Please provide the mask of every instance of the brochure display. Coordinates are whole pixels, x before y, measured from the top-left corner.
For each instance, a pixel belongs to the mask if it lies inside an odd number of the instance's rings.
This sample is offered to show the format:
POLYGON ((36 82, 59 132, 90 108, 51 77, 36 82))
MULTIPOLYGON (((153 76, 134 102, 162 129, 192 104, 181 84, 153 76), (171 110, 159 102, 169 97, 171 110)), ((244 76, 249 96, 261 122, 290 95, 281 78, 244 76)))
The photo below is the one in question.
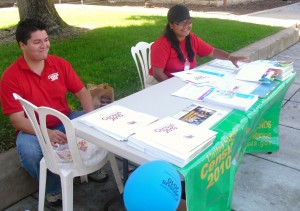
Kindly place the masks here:
POLYGON ((243 111, 247 111, 258 99, 257 95, 238 93, 240 92, 232 93, 224 93, 221 91, 217 89, 216 89, 204 98, 205 101, 210 103, 220 105, 231 108, 243 111))
POLYGON ((241 80, 252 81, 266 83, 270 83, 275 79, 280 80, 284 80, 288 77, 290 76, 293 71, 293 62, 289 61, 281 61, 261 60, 257 60, 244 65, 242 67, 239 71, 236 76, 236 79, 241 80))
POLYGON ((269 95, 276 86, 279 85, 279 81, 273 81, 270 83, 263 83, 258 86, 255 90, 251 92, 251 94, 256 95, 260 98, 264 98, 269 95))
MULTIPOLYGON (((214 103, 208 103, 205 99, 200 101, 178 96, 173 94, 188 83, 177 76, 119 100, 114 102, 113 105, 120 105, 133 111, 136 109, 160 118, 151 118, 140 127, 124 135, 128 141, 116 141, 100 132, 103 128, 94 130, 86 123, 82 124, 82 120, 105 110, 107 111, 105 107, 73 120, 77 135, 103 147, 116 154, 139 164, 156 159, 164 159, 174 164, 176 168, 183 176, 185 181, 186 199, 187 210, 231 210, 231 205, 234 187, 235 175, 245 153, 264 152, 274 152, 279 150, 279 120, 282 103, 288 89, 296 77, 296 73, 293 71, 283 82, 276 78, 270 84, 258 82, 246 82, 242 80, 237 85, 235 81, 227 87, 226 83, 217 85, 211 93, 218 92, 220 99, 229 94, 230 100, 241 95, 256 96, 256 100, 250 109, 241 110, 225 107, 223 102, 219 101, 219 107, 214 103), (165 132, 173 129, 172 123, 177 124, 177 122, 183 123, 206 134, 215 133, 215 135, 200 138, 187 144, 186 140, 179 134, 172 137, 170 133, 162 138, 162 135, 153 135, 153 129, 158 128, 165 132), (223 113, 222 108, 226 111, 223 116, 218 114, 223 113), (261 88, 262 84, 271 86, 261 88), (207 122, 211 122, 210 126, 206 126, 207 122)), ((195 69, 211 72, 216 70, 218 74, 223 67, 216 68, 223 61, 217 61, 212 65, 208 63, 195 69)), ((226 63, 224 67, 224 74, 220 79, 229 83, 236 70, 226 63)), ((93 118, 92 123, 97 123, 97 118, 93 118)), ((184 134, 190 130, 185 128, 183 134, 184 134)), ((196 87, 206 86, 198 84, 196 87)), ((193 137, 199 137, 195 133, 193 137)), ((115 131, 119 129, 115 127, 115 131)))
POLYGON ((186 82, 187 84, 172 94, 172 95, 198 101, 202 101, 217 105, 239 110, 246 112, 252 106, 253 106, 258 99, 258 97, 262 98, 267 96, 279 82, 276 80, 284 80, 292 74, 293 70, 293 63, 289 61, 281 61, 259 60, 248 63, 242 63, 239 69, 228 61, 215 60, 205 65, 189 70, 173 74, 186 82))
POLYGON ((188 105, 190 106, 184 108, 179 112, 173 116, 175 118, 188 123, 205 128, 210 128, 219 122, 224 118, 225 118, 228 113, 231 112, 231 109, 227 109, 219 107, 218 108, 210 106, 210 107, 198 104, 195 103, 195 104, 188 105))
POLYGON ((188 166, 189 168, 185 168, 179 171, 185 176, 186 190, 192 190, 186 194, 187 210, 231 210, 231 203, 234 189, 235 173, 238 169, 245 153, 265 152, 274 152, 279 150, 279 115, 284 97, 289 87, 295 78, 295 73, 284 81, 279 83, 272 91, 272 93, 263 98, 261 98, 246 112, 242 112, 238 110, 234 110, 227 115, 225 119, 211 129, 219 133, 213 143, 209 150, 203 153, 188 166), (192 200, 196 198, 201 198, 201 200, 192 200))
POLYGON ((144 127, 139 129, 136 133, 128 138, 128 144, 133 147, 146 153, 148 153, 159 159, 167 161, 180 167, 183 167, 198 155, 205 149, 212 144, 216 136, 216 132, 184 122, 174 118, 170 117, 166 117, 144 127))
POLYGON ((180 112, 177 116, 178 119, 191 124, 195 125, 199 125, 201 124, 213 116, 216 115, 217 111, 217 110, 212 109, 198 105, 194 104, 185 109, 185 111, 180 112))
POLYGON ((179 89, 173 93, 172 94, 172 95, 189 99, 199 101, 203 101, 205 97, 211 93, 214 89, 214 88, 206 86, 196 86, 192 84, 186 84, 186 85, 179 89))
POLYGON ((102 132, 120 141, 125 141, 131 135, 141 127, 143 127, 151 123, 157 119, 157 117, 144 113, 134 111, 125 107, 117 105, 114 105, 98 111, 81 119, 80 122, 81 122, 102 132))

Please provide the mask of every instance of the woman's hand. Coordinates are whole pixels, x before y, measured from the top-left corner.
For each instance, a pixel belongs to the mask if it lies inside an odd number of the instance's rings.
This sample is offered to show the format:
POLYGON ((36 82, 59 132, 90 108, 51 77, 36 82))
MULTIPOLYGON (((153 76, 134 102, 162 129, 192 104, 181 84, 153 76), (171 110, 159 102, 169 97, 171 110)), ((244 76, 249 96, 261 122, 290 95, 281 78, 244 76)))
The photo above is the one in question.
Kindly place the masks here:
POLYGON ((216 59, 227 60, 231 61, 236 67, 239 67, 237 63, 240 61, 241 61, 245 62, 249 60, 249 58, 248 57, 240 56, 234 56, 229 53, 226 52, 220 49, 215 48, 209 56, 210 56, 216 59))
POLYGON ((239 67, 237 63, 240 61, 242 62, 246 62, 250 59, 248 57, 236 56, 229 55, 228 60, 232 62, 236 67, 239 67))

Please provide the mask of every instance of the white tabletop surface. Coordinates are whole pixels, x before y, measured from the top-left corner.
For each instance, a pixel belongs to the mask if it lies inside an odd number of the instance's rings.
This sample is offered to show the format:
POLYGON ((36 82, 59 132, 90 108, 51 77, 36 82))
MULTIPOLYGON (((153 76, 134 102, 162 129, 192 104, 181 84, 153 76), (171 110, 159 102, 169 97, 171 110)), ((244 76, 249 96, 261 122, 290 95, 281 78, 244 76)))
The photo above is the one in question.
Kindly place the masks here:
MULTIPOLYGON (((116 101, 111 104, 107 105, 108 106, 115 104, 123 106, 129 108, 133 110, 150 114, 155 116, 161 118, 168 116, 173 116, 183 109, 194 103, 195 101, 179 97, 174 96, 170 95, 187 83, 176 77, 172 78, 126 97, 116 101)), ((78 121, 82 117, 80 117, 73 120, 72 121, 76 131, 77 136, 78 136, 100 146, 115 154, 127 159, 135 163, 139 164, 143 164, 144 162, 153 160, 157 159, 133 148, 127 145, 127 143, 118 141, 106 135, 98 130, 92 128, 78 121)), ((205 102, 195 102, 201 104, 205 106, 205 102)), ((85 115, 91 115, 94 111, 87 114, 85 115)), ((215 106, 209 105, 211 107, 215 106)), ((106 108, 104 107, 99 109, 106 108)))

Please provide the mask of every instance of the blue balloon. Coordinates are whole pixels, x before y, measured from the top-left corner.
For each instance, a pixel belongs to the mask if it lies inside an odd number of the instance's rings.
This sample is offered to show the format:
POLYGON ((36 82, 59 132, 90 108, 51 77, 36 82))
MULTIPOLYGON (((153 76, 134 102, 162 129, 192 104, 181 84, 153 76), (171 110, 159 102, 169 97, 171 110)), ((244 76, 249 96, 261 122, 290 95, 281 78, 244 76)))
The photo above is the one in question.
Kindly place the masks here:
POLYGON ((138 167, 130 176, 127 181, 125 185, 123 198, 125 206, 128 211, 174 211, 178 208, 181 198, 181 182, 179 174, 174 166, 164 161, 156 160, 158 161, 154 161, 148 162, 138 167))

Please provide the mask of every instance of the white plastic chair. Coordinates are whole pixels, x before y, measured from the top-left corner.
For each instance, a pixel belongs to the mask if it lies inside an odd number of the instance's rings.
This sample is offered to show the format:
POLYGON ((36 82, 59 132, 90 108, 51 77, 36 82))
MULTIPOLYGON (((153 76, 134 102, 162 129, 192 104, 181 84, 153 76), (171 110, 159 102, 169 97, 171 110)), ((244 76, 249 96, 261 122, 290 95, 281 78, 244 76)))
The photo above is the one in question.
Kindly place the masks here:
POLYGON ((144 41, 137 43, 135 46, 131 47, 131 53, 133 58, 136 65, 140 80, 142 88, 146 88, 151 85, 146 83, 148 77, 150 77, 149 74, 149 70, 151 66, 150 61, 150 48, 153 42, 152 43, 142 42, 144 41))
POLYGON ((74 128, 69 118, 60 112, 48 107, 37 107, 31 103, 14 93, 12 96, 22 104, 23 108, 29 119, 33 127, 39 142, 44 157, 40 162, 39 198, 39 211, 44 210, 45 193, 47 169, 60 176, 61 180, 63 207, 64 211, 73 210, 73 181, 74 177, 81 176, 87 181, 87 175, 100 169, 109 161, 120 193, 123 193, 123 185, 115 157, 112 153, 102 149, 94 156, 98 157, 86 161, 81 158, 78 148, 74 128), (60 119, 65 128, 69 146, 72 158, 72 162, 58 162, 55 156, 54 151, 51 145, 46 126, 46 116, 53 115, 60 119), (38 114, 40 125, 39 124, 35 113, 38 114))

